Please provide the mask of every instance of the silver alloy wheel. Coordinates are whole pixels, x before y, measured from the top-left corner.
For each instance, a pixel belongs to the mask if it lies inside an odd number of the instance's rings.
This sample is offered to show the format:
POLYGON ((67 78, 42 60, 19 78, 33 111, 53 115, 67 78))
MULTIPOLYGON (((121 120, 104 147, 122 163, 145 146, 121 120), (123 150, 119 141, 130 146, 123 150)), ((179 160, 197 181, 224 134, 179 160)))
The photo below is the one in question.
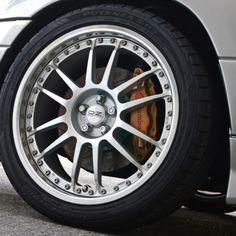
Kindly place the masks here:
POLYGON ((15 145, 21 162, 32 179, 44 190, 55 197, 68 202, 87 205, 107 203, 128 195, 146 183, 158 169, 166 157, 171 146, 176 132, 179 113, 179 103, 177 86, 171 69, 167 61, 160 51, 151 42, 135 32, 122 27, 105 25, 96 25, 72 31, 55 40, 38 55, 27 70, 19 86, 14 105, 12 125, 15 145), (164 101, 165 109, 163 129, 159 140, 155 140, 128 124, 123 118, 124 113, 141 107, 145 105, 160 100, 164 101), (105 140, 138 169, 126 179, 117 179, 110 181, 105 186, 100 164, 101 158, 101 148, 105 140), (117 58, 121 49, 131 53, 146 63, 150 69, 139 75, 124 82, 113 88, 109 86, 109 80, 116 65, 117 58), (53 153, 67 141, 72 138, 76 140, 70 180, 62 177, 51 167, 45 162, 45 156, 53 153), (114 135, 117 129, 122 129, 146 141, 154 146, 153 152, 144 164, 140 163, 117 139, 114 135), (81 54, 84 50, 89 50, 85 80, 85 86, 80 86, 60 69, 60 64, 75 54, 81 54), (155 76, 162 88, 162 93, 126 102, 120 100, 120 95, 126 92, 133 87, 151 77, 155 76), (35 125, 35 119, 42 114, 35 107, 42 93, 65 108, 65 113, 38 126, 35 125), (86 184, 80 184, 81 168, 80 152, 85 144, 89 144, 92 150, 94 185, 86 184), (94 80, 95 62, 95 51, 97 47, 102 48, 112 47, 113 49, 101 82, 96 84, 94 80), (45 88, 45 85, 54 72, 60 77, 72 92, 72 96, 68 100, 45 88), (61 124, 67 125, 66 131, 48 146, 41 150, 37 141, 37 134, 43 135, 47 131, 61 124))

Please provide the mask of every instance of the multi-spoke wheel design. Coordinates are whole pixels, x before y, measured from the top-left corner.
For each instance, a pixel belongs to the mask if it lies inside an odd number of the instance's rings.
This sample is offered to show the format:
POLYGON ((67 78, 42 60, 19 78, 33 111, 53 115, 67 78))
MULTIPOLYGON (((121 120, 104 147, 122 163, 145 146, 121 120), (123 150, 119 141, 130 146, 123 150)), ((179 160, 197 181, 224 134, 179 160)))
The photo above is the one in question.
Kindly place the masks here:
POLYGON ((165 21, 145 11, 122 5, 97 5, 71 12, 44 27, 22 50, 14 63, 1 93, 0 105, 3 112, 0 117, 1 147, 3 165, 12 183, 21 196, 35 209, 59 222, 82 227, 104 230, 122 229, 146 224, 166 216, 181 205, 186 194, 193 190, 197 182, 200 171, 207 166, 204 154, 210 137, 211 117, 211 106, 207 76, 195 51, 182 34, 165 21))
MULTIPOLYGON (((35 174, 44 181, 44 188, 49 185, 54 187, 58 196, 62 193, 69 202, 71 196, 78 198, 78 202, 91 199, 96 197, 96 203, 103 196, 111 196, 111 200, 133 191, 131 186, 140 187, 158 168, 165 157, 167 150, 172 142, 178 117, 178 97, 175 83, 171 70, 158 49, 153 50, 152 45, 137 37, 136 33, 115 26, 109 27, 95 26, 71 32, 58 40, 58 44, 51 45, 45 49, 42 55, 35 59, 33 69, 29 69, 20 86, 15 103, 13 124, 16 144, 17 148, 22 152, 21 158, 23 163, 34 172, 32 177, 36 178, 35 174), (160 128, 158 140, 149 136, 137 128, 131 125, 129 117, 131 112, 151 104, 157 104, 161 101, 162 123, 158 124, 160 128), (133 165, 133 170, 124 178, 109 178, 103 181, 103 158, 105 150, 110 148, 110 152, 119 153, 119 157, 113 154, 112 159, 118 158, 123 165, 133 165), (136 136, 147 145, 152 145, 152 152, 143 160, 139 160, 135 153, 131 153, 132 143, 125 144, 132 136, 136 136), (147 80, 152 80, 155 85, 156 94, 148 96, 138 95, 136 99, 130 99, 131 93, 138 86, 144 86, 147 80), (92 154, 87 158, 92 164, 91 171, 94 177, 94 184, 90 180, 82 184, 80 178, 85 179, 81 170, 85 169, 82 162, 89 150, 92 154), (66 68, 65 63, 71 60, 71 64, 80 64, 81 53, 87 60, 83 63, 85 68, 80 67, 82 72, 76 81, 70 74, 69 68, 73 72, 74 67, 66 68), (70 150, 71 174, 61 173, 63 168, 68 169, 68 161, 63 167, 63 158, 68 159, 68 151, 64 157, 60 150, 68 148, 67 142, 70 142, 70 150), (43 69, 32 79, 32 75, 41 66, 39 62, 51 53, 56 55, 45 64, 43 69), (54 50, 72 39, 76 41, 56 54, 54 50), (143 67, 143 72, 136 76, 132 76, 132 69, 139 66, 143 67), (58 158, 62 161, 59 172, 52 160, 58 162, 58 158), (47 113, 46 117, 54 117, 50 113, 54 113, 58 111, 53 119, 45 118, 45 112, 47 113), (124 56, 133 61, 124 63, 124 56), (22 145, 26 140, 27 146, 22 145), (120 76, 119 71, 124 71, 120 76), (99 76, 97 70, 101 71, 99 76), (121 135, 125 136, 120 140, 121 135), (59 128, 59 132, 54 131, 59 128)), ((157 117, 153 122, 157 123, 157 117)))

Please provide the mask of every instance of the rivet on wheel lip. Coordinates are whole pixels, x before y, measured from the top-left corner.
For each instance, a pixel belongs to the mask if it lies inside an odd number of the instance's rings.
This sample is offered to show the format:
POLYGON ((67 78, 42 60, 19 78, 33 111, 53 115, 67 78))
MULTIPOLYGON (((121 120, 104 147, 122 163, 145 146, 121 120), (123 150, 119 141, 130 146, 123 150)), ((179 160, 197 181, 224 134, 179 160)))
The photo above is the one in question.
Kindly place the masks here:
POLYGON ((69 53, 70 55, 69 50, 65 50, 64 53, 65 55, 69 55, 69 53))
POLYGON ((44 79, 43 78, 39 78, 38 81, 39 83, 43 83, 44 81, 44 79))
POLYGON ((40 91, 39 90, 38 88, 34 88, 33 91, 34 94, 36 94, 40 91))
POLYGON ((94 191, 93 190, 89 190, 88 194, 89 192, 89 195, 94 195, 94 191))
POLYGON ((59 58, 55 58, 53 62, 56 64, 60 62, 59 58))
POLYGON ((57 178, 53 181, 57 184, 60 182, 59 178, 57 178))
POLYGON ((163 71, 161 71, 157 74, 161 77, 163 77, 165 75, 163 71))
POLYGON ((167 96, 167 101, 170 102, 172 102, 172 98, 169 96, 168 98, 167 96))
POLYGON ((172 116, 173 114, 172 110, 171 112, 170 110, 168 113, 168 116, 172 116))
POLYGON ((50 72, 51 70, 51 68, 50 67, 46 67, 46 72, 50 72))
POLYGON ((77 188, 76 191, 79 195, 82 191, 80 188, 77 188))
POLYGON ((143 55, 145 58, 148 57, 148 53, 146 52, 144 52, 143 55))
POLYGON ((152 64, 155 68, 157 66, 157 62, 155 61, 153 61, 152 64))
POLYGON ((129 179, 127 182, 126 180, 126 185, 129 186, 131 185, 131 181, 129 179))
POLYGON ((34 143, 34 139, 32 138, 31 138, 27 141, 31 144, 34 143))
POLYGON ((82 190, 83 192, 87 192, 88 190, 88 186, 84 185, 86 186, 83 186, 82 190))
POLYGON ((87 45, 91 45, 92 43, 92 41, 91 40, 87 40, 87 43, 86 41, 87 45))
POLYGON ((127 44, 127 41, 124 40, 120 43, 124 46, 128 45, 127 44))
POLYGON ((162 152, 158 151, 156 153, 156 157, 159 157, 161 153, 162 152))
POLYGON ((114 189, 114 191, 117 191, 115 192, 119 191, 119 187, 117 186, 115 186, 114 189))
POLYGON ((164 87, 165 89, 169 89, 171 87, 167 84, 165 84, 164 87))
POLYGON ((35 150, 31 153, 35 156, 39 153, 37 152, 39 151, 35 150))
POLYGON ((32 102, 31 100, 29 103, 29 106, 33 106, 34 104, 33 100, 32 102))
POLYGON ((32 114, 28 114, 27 117, 29 119, 33 118, 32 117, 32 114))
POLYGON ((167 139, 164 139, 161 141, 163 145, 166 143, 167 139))
POLYGON ((166 130, 170 130, 171 128, 170 124, 169 126, 168 124, 166 127, 166 130))
POLYGON ((113 44, 116 42, 116 39, 113 38, 109 41, 113 44))
POLYGON ((30 126, 28 127, 27 128, 27 132, 31 132, 32 131, 32 127, 30 126))
POLYGON ((38 161, 38 166, 42 166, 43 165, 43 161, 41 160, 38 161))
POLYGON ((81 48, 80 47, 80 44, 76 44, 75 47, 77 49, 81 48))
POLYGON ((68 190, 72 187, 68 184, 66 184, 65 187, 66 190, 68 190))
POLYGON ((103 38, 99 38, 98 41, 98 43, 103 43, 103 38))
POLYGON ((108 192, 104 189, 102 189, 101 192, 102 195, 104 195, 108 192))
POLYGON ((137 174, 137 177, 140 178, 144 175, 140 172, 140 173, 137 174))
POLYGON ((134 51, 137 51, 138 50, 138 46, 136 45, 133 46, 134 51))
POLYGON ((149 169, 152 167, 152 163, 148 163, 147 166, 149 169))
POLYGON ((51 171, 48 170, 44 173, 48 176, 51 174, 51 171))

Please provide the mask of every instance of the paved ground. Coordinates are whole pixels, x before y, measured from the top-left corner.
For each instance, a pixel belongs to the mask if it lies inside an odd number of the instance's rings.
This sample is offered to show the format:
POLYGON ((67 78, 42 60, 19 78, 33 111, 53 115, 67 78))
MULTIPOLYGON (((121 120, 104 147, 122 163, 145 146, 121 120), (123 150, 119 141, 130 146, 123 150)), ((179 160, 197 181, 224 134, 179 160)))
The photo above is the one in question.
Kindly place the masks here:
MULTIPOLYGON (((32 235, 33 236, 43 235, 56 236, 65 235, 96 236, 109 235, 99 233, 86 231, 74 228, 63 226, 52 222, 48 219, 42 216, 29 207, 16 193, 11 186, 0 164, 0 235, 15 236, 19 235, 24 236, 32 235)), ((159 236, 185 236, 200 236, 236 236, 236 214, 221 216, 215 216, 191 211, 184 209, 183 208, 162 222, 138 229, 118 234, 121 236, 142 236, 156 235, 159 236)), ((116 234, 108 234, 111 236, 116 234)))

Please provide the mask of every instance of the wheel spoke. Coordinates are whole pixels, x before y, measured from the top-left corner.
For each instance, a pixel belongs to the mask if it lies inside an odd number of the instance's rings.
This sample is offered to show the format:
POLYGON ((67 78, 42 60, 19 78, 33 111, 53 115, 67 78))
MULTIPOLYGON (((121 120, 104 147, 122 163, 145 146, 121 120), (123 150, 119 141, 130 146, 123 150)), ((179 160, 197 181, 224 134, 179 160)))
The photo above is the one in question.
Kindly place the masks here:
POLYGON ((61 70, 57 67, 55 65, 55 68, 54 68, 57 73, 60 77, 67 85, 71 90, 72 90, 73 94, 78 90, 78 86, 73 82, 75 81, 73 81, 61 70))
POLYGON ((64 144, 71 136, 66 132, 57 139, 46 148, 43 150, 39 158, 40 159, 44 158, 46 154, 47 155, 52 153, 64 144))
POLYGON ((131 163, 135 166, 141 171, 143 170, 143 168, 128 151, 113 137, 109 140, 108 140, 111 145, 121 154, 131 163))
POLYGON ((97 192, 101 192, 100 191, 102 184, 102 167, 101 152, 101 148, 99 143, 93 143, 92 146, 93 164, 94 180, 95 180, 96 190, 97 192))
POLYGON ((92 41, 92 45, 89 53, 87 66, 86 75, 86 85, 92 85, 95 77, 96 69, 96 60, 95 49, 94 51, 95 47, 95 43, 96 42, 92 41))
POLYGON ((160 70, 155 68, 156 69, 152 69, 137 76, 131 79, 126 82, 125 82, 114 89, 114 91, 117 95, 121 93, 122 92, 128 91, 130 89, 138 83, 140 83, 147 79, 147 77, 151 76, 152 75, 157 71, 160 70))
POLYGON ((31 135, 35 135, 34 134, 43 132, 47 131, 56 127, 60 124, 65 122, 64 116, 60 116, 41 125, 32 131, 31 135))
POLYGON ((161 149, 160 147, 161 145, 159 142, 153 139, 146 135, 142 132, 130 125, 123 121, 120 121, 120 128, 121 128, 128 131, 129 132, 134 135, 144 140, 158 148, 161 149))
POLYGON ((66 107, 67 103, 67 102, 68 101, 63 98, 57 95, 46 89, 42 87, 40 88, 39 88, 42 93, 43 93, 52 99, 56 102, 65 107, 66 107))
POLYGON ((81 143, 77 140, 74 152, 73 161, 72 169, 71 180, 71 185, 74 192, 75 190, 80 171, 81 167, 81 151, 82 147, 81 143))
POLYGON ((102 83, 107 86, 111 77, 112 72, 117 63, 119 54, 118 52, 120 47, 120 42, 118 42, 113 51, 108 62, 106 69, 104 73, 103 80, 102 78, 102 83))
POLYGON ((129 110, 133 110, 146 105, 147 104, 151 102, 154 102, 165 98, 171 95, 168 93, 164 93, 160 94, 149 96, 135 100, 128 102, 125 103, 121 105, 121 110, 124 111, 129 110))

